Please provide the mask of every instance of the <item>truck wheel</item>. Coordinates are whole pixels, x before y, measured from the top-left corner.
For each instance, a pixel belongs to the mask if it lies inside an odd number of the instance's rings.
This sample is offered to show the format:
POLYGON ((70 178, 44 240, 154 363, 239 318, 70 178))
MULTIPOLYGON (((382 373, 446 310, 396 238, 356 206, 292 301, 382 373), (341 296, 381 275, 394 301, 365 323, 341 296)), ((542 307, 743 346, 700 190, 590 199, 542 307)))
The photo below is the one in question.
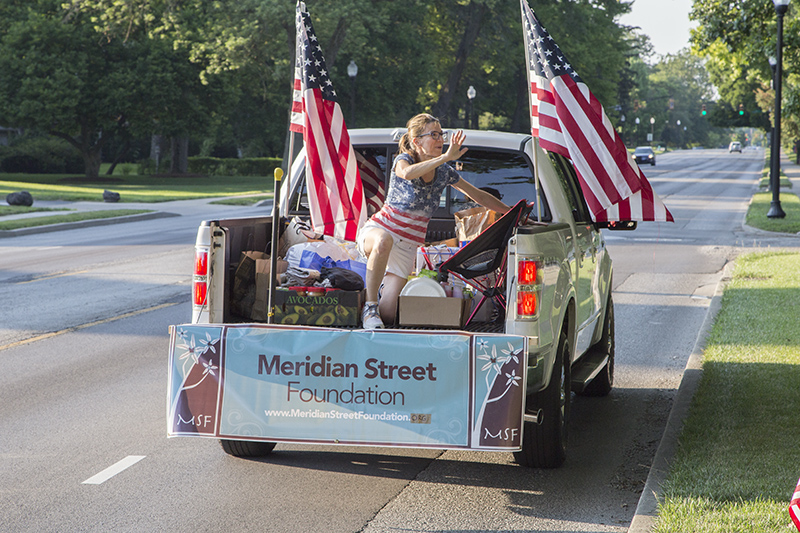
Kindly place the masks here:
POLYGON ((234 440, 219 440, 224 451, 230 455, 237 457, 257 457, 269 455, 277 444, 273 442, 242 441, 234 440))
POLYGON ((521 452, 515 452, 515 460, 523 466, 539 468, 555 468, 562 465, 566 457, 567 429, 571 400, 569 343, 566 334, 561 332, 553 373, 549 385, 545 390, 528 397, 525 410, 532 413, 541 412, 542 418, 541 423, 525 422, 523 429, 523 444, 521 452))
POLYGON ((611 391, 613 387, 615 352, 615 334, 613 300, 609 295, 601 340, 590 349, 599 351, 608 356, 608 362, 598 374, 585 388, 581 395, 598 397, 603 396, 607 396, 611 391))

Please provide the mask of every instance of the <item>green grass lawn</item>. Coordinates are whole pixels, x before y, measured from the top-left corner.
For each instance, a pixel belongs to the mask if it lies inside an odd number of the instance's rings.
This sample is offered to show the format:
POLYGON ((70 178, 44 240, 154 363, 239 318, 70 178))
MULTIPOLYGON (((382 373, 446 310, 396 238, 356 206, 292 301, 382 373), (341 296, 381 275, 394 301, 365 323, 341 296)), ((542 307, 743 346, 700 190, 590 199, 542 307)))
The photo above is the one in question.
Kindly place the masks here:
MULTIPOLYGON (((770 177, 769 158, 769 154, 767 151, 767 156, 765 160, 764 167, 762 170, 761 176, 762 176, 759 182, 759 189, 769 189, 770 185, 770 177)), ((787 178, 782 169, 781 169, 779 174, 780 186, 782 188, 792 188, 792 182, 787 178)))
MULTIPOLYGON (((54 210, 35 206, 37 201, 55 200, 103 202, 102 193, 107 189, 120 193, 122 202, 142 202, 147 203, 204 198, 235 197, 218 201, 230 205, 252 205, 264 199, 272 198, 274 177, 164 177, 142 176, 119 173, 119 167, 113 176, 101 175, 97 180, 87 181, 84 176, 64 175, 0 174, 0 199, 13 191, 27 190, 34 196, 34 205, 30 207, 0 205, 0 218, 7 215, 54 210)), ((0 222, 0 231, 52 224, 102 218, 108 218, 144 212, 125 209, 111 209, 99 211, 25 218, 0 222)))
POLYGON ((35 212, 66 211, 70 209, 63 208, 59 209, 55 208, 43 208, 20 206, 0 205, 0 216, 23 214, 35 212))
POLYGON ((788 504, 800 474, 800 425, 797 421, 800 405, 800 253, 758 253, 740 257, 737 261, 732 280, 725 290, 721 307, 704 353, 702 378, 680 437, 678 450, 662 492, 655 531, 659 533, 731 533, 795 532, 787 512, 788 504))
POLYGON ((0 219, 0 230, 12 230, 38 226, 99 219, 120 217, 130 215, 152 212, 151 210, 119 209, 105 210, 90 211, 60 215, 52 215, 40 217, 31 217, 19 219, 5 220, 0 219))
POLYGON ((100 176, 97 180, 89 181, 83 176, 69 175, 0 174, 0 198, 4 198, 8 193, 27 189, 33 196, 35 200, 102 201, 103 190, 110 190, 120 193, 122 202, 154 202, 243 195, 269 194, 273 192, 274 178, 245 176, 227 177, 164 177, 127 175, 100 176))
POLYGON ((767 192, 755 193, 748 209, 745 222, 749 226, 768 231, 797 234, 800 230, 800 199, 796 194, 783 192, 779 196, 782 208, 787 217, 781 219, 777 218, 768 218, 767 214, 769 211, 772 198, 772 194, 767 192))

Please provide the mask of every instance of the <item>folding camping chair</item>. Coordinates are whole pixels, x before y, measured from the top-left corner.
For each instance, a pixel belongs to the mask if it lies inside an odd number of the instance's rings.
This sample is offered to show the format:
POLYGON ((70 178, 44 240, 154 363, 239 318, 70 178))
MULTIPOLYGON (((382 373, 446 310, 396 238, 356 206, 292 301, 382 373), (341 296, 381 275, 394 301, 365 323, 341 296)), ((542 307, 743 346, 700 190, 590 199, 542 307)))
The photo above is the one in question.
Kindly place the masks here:
POLYGON ((449 259, 439 266, 440 275, 452 274, 480 292, 482 296, 464 325, 469 325, 487 299, 491 299, 505 311, 506 303, 502 288, 505 282, 506 274, 507 244, 514 231, 530 210, 525 200, 523 199, 449 259), (490 278, 482 280, 476 278, 484 277, 499 270, 492 286, 490 278))

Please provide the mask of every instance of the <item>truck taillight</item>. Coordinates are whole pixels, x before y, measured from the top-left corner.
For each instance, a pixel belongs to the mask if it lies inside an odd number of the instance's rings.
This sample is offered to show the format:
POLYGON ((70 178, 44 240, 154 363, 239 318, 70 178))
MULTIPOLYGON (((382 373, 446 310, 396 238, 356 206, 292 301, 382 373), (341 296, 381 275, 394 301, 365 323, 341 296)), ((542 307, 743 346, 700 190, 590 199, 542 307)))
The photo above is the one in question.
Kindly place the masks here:
POLYGON ((193 304, 198 306, 202 306, 206 304, 207 290, 207 283, 204 281, 197 281, 196 279, 193 283, 193 304))
POLYGON ((537 262, 532 260, 523 259, 518 261, 518 285, 532 285, 537 283, 537 279, 538 271, 537 262))
POLYGON ((206 276, 208 273, 208 250, 197 250, 195 255, 195 259, 194 276, 206 276))
POLYGON ((522 317, 531 317, 536 315, 537 307, 537 296, 535 291, 518 291, 517 296, 517 314, 522 317))
POLYGON ((530 258, 520 258, 517 262, 516 278, 517 284, 516 299, 518 319, 532 319, 537 317, 539 302, 541 287, 540 273, 541 267, 541 262, 530 258))
POLYGON ((194 306, 205 306, 207 303, 208 279, 208 259, 209 253, 208 248, 197 248, 195 255, 194 273, 192 283, 192 299, 194 306))

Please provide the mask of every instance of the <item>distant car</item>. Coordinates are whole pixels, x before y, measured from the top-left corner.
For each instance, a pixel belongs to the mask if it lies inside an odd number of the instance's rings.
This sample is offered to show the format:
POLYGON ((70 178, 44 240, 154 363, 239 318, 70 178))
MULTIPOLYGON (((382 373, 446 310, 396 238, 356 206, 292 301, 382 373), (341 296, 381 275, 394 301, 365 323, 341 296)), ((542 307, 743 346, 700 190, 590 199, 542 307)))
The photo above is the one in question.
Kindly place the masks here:
POLYGON ((742 151, 742 147, 740 142, 731 142, 729 146, 729 152, 731 153, 735 151, 741 153, 742 151))
POLYGON ((638 147, 634 150, 633 157, 637 164, 649 163, 650 165, 655 166, 656 162, 655 154, 652 148, 648 146, 642 146, 638 147))

